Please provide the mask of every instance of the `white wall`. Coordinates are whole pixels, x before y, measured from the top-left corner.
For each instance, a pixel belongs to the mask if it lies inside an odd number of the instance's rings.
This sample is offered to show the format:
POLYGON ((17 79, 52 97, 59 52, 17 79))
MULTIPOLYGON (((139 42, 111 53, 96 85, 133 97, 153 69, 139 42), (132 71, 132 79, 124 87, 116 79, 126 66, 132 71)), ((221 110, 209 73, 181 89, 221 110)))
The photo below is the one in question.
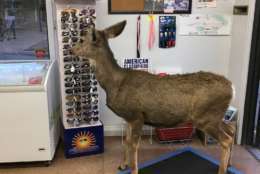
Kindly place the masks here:
POLYGON ((236 88, 236 98, 233 102, 233 105, 238 108, 238 131, 237 138, 239 144, 241 141, 243 121, 244 107, 246 93, 247 79, 249 62, 250 54, 251 43, 253 23, 254 16, 255 4, 256 0, 236 0, 235 5, 249 5, 249 14, 246 16, 234 16, 232 35, 231 50, 228 78, 232 81, 236 88))
MULTIPOLYGON (((192 72, 202 70, 214 72, 228 76, 229 72, 229 67, 231 44, 231 36, 179 36, 177 33, 177 40, 175 48, 165 49, 158 49, 158 40, 156 40, 156 44, 153 50, 149 51, 147 47, 148 25, 147 16, 143 14, 142 19, 141 35, 142 37, 142 56, 150 58, 151 66, 152 70, 167 67, 173 68, 177 67, 182 69, 182 72, 192 72)), ((117 38, 110 41, 110 44, 116 58, 120 63, 125 57, 131 58, 136 56, 136 23, 137 15, 108 15, 108 7, 107 0, 97 0, 97 28, 102 29, 122 20, 127 20, 128 24, 124 32, 117 38)), ((106 106, 104 90, 101 90, 101 113, 102 119, 105 125, 105 130, 107 135, 114 131, 120 131, 122 121, 106 106)), ((195 3, 196 0, 193 0, 193 8, 192 13, 219 13, 232 15, 234 0, 218 0, 218 7, 206 10, 204 9, 197 9, 195 3)), ((155 27, 158 32, 158 19, 157 17, 155 27)), ((177 14, 177 32, 178 34, 178 16, 177 14)))

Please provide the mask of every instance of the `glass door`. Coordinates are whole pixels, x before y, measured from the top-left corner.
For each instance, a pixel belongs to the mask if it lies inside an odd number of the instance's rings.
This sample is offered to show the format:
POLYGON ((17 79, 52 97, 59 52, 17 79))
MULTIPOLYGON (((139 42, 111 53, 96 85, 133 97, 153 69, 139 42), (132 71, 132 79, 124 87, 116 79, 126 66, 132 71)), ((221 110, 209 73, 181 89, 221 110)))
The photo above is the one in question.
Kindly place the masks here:
POLYGON ((247 90, 244 115, 243 130, 242 142, 243 144, 255 146, 255 147, 260 148, 260 91, 259 87, 260 75, 260 40, 260 1, 256 1, 255 10, 254 26, 253 31, 252 38, 251 53, 250 57, 249 68, 247 90))
POLYGON ((46 7, 45 0, 0 0, 0 61, 21 60, 35 60, 42 59, 44 60, 49 59, 49 50, 47 28, 47 22, 46 7))

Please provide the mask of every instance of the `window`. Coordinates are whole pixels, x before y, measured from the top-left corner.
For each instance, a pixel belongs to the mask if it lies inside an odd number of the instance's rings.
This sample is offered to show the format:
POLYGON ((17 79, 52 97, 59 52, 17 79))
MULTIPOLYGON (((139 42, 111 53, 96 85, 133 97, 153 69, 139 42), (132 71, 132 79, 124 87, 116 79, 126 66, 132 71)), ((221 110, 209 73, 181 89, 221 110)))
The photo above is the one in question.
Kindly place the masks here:
POLYGON ((0 0, 0 60, 28 60, 45 59, 49 59, 48 46, 47 23, 45 0, 0 0))

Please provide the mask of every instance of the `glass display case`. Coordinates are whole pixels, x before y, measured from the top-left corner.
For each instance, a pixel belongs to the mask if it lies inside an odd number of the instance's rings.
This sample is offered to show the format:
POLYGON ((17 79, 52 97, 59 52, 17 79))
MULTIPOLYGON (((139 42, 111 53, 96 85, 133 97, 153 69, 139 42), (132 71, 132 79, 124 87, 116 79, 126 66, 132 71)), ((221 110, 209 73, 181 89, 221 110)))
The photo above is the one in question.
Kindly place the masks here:
POLYGON ((50 63, 49 61, 41 61, 39 62, 5 62, 0 64, 0 86, 4 87, 11 86, 24 86, 39 85, 43 85, 47 71, 49 67, 50 63))
POLYGON ((49 59, 49 50, 47 24, 47 19, 46 4, 45 0, 0 0, 0 60, 36 60, 49 59))

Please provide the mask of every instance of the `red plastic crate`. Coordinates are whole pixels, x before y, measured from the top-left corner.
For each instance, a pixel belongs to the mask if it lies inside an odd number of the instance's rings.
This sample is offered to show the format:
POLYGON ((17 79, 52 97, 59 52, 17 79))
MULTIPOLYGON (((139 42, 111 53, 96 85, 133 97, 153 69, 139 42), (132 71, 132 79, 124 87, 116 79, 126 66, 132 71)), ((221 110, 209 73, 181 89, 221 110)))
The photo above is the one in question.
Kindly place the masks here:
POLYGON ((189 122, 177 126, 173 128, 157 128, 155 129, 157 137, 158 137, 159 141, 181 141, 190 140, 192 139, 193 129, 193 124, 190 122, 189 122))

